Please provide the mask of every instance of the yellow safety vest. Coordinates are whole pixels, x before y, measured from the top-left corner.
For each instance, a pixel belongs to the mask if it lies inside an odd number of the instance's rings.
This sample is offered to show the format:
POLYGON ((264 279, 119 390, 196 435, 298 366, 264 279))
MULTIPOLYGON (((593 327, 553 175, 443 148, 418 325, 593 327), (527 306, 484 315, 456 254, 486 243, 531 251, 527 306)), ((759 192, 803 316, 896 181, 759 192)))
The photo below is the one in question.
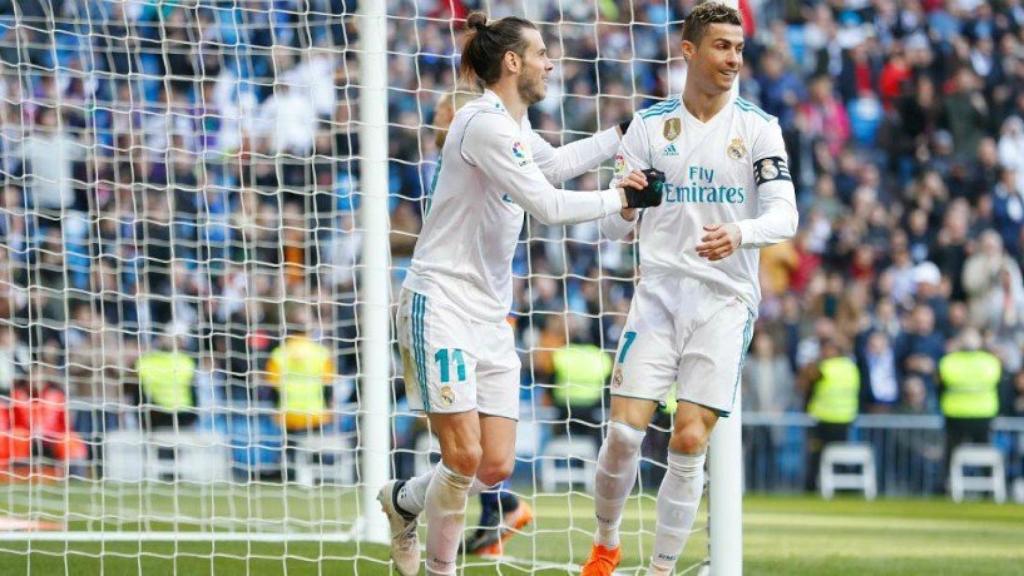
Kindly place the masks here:
POLYGON ((599 402, 603 393, 604 383, 612 368, 612 361, 608 354, 595 345, 587 344, 571 344, 566 347, 555 351, 553 356, 556 384, 553 393, 555 402, 560 405, 593 406, 599 402))
POLYGON ((276 379, 279 387, 281 409, 286 412, 312 414, 323 412, 326 408, 324 393, 325 378, 330 376, 325 368, 331 364, 330 353, 327 348, 304 336, 291 336, 271 353, 272 379, 276 379))
POLYGON ((807 413, 821 422, 836 424, 848 424, 856 418, 858 412, 860 379, 859 372, 855 363, 847 357, 835 357, 822 360, 819 366, 822 376, 814 385, 812 396, 807 408, 807 413))
POLYGON ((146 397, 154 404, 164 409, 175 412, 192 407, 192 398, 191 387, 195 370, 195 361, 185 353, 179 352, 152 351, 140 356, 136 365, 141 388, 146 397))
POLYGON ((990 418, 996 415, 999 407, 998 396, 998 384, 1001 378, 1001 363, 996 356, 986 351, 957 351, 946 355, 939 361, 939 375, 944 388, 940 401, 942 412, 946 417, 959 418, 990 418))

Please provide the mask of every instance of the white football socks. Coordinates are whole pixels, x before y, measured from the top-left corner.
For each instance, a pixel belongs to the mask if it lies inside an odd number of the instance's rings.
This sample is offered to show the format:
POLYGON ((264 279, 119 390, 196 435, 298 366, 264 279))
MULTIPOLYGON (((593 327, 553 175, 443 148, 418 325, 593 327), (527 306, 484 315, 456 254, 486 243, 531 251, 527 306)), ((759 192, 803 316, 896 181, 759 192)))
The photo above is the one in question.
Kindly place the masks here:
POLYGON ((653 554, 651 558, 648 574, 667 574, 671 572, 690 535, 704 489, 704 467, 706 452, 696 455, 680 454, 669 449, 667 459, 667 470, 660 487, 657 498, 657 524, 653 554))
POLYGON ((426 491, 424 511, 427 525, 426 560, 427 573, 442 575, 455 574, 458 547, 461 542, 465 518, 465 512, 469 491, 474 479, 451 470, 441 462, 436 466, 434 474, 426 491))
POLYGON ((608 432, 598 455, 595 496, 595 513, 597 520, 597 528, 594 539, 595 543, 611 549, 619 546, 619 527, 624 504, 635 483, 641 447, 646 431, 633 428, 624 423, 613 421, 608 424, 608 432))
MULTIPOLYGON (((397 499, 400 511, 416 516, 423 512, 425 502, 426 492, 429 484, 435 473, 436 467, 418 477, 409 478, 399 491, 397 499)), ((476 496, 485 491, 496 489, 501 483, 491 486, 486 485, 475 477, 468 493, 469 497, 476 496)))
POLYGON ((405 483, 399 490, 396 498, 400 511, 416 516, 423 512, 427 490, 429 484, 435 473, 436 467, 423 474, 409 479, 405 483))

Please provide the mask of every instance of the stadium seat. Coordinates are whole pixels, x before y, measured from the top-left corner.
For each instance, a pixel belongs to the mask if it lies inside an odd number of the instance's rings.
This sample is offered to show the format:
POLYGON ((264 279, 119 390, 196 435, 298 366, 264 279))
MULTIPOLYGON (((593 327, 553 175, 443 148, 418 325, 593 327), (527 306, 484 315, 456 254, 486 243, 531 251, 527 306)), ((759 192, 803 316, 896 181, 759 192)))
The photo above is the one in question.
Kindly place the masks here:
POLYGON ((311 487, 323 484, 350 486, 355 484, 355 474, 356 466, 354 433, 346 434, 313 434, 297 439, 295 443, 294 477, 296 482, 301 485, 311 487))
POLYGON ((950 495, 955 502, 962 502, 966 492, 991 492, 996 503, 1003 503, 1006 499, 1006 483, 1005 468, 1002 453, 995 447, 985 444, 962 444, 953 449, 950 465, 950 495), (988 469, 988 475, 966 476, 965 471, 967 467, 988 469))
POLYGON ((1018 478, 1013 481, 1012 487, 1012 495, 1013 501, 1019 504, 1024 504, 1024 478, 1018 478))
POLYGON ((543 490, 547 492, 555 491, 556 487, 562 483, 571 487, 576 484, 583 484, 588 493, 593 493, 598 449, 595 441, 588 437, 577 436, 573 438, 565 436, 556 436, 549 441, 545 447, 541 457, 541 467, 540 471, 543 490), (583 466, 575 466, 573 461, 579 461, 583 466))
POLYGON ((219 435, 190 431, 174 430, 149 432, 146 444, 146 470, 145 479, 150 480, 179 480, 201 483, 229 480, 230 474, 230 464, 227 440, 219 435))
POLYGON ((102 467, 104 479, 122 482, 140 482, 144 479, 145 443, 144 434, 138 430, 118 430, 107 432, 103 438, 102 467))
POLYGON ((822 496, 827 499, 831 499, 837 489, 858 490, 862 491, 866 499, 873 500, 877 494, 877 480, 874 454, 870 445, 862 443, 847 443, 829 443, 823 450, 819 471, 819 483, 822 496), (835 471, 835 466, 860 467, 858 472, 844 472, 840 473, 835 471))
POLYGON ((136 430, 119 430, 107 434, 104 439, 103 470, 104 478, 125 482, 180 480, 201 483, 229 480, 230 475, 230 464, 227 441, 219 435, 186 431, 160 431, 148 433, 136 430))

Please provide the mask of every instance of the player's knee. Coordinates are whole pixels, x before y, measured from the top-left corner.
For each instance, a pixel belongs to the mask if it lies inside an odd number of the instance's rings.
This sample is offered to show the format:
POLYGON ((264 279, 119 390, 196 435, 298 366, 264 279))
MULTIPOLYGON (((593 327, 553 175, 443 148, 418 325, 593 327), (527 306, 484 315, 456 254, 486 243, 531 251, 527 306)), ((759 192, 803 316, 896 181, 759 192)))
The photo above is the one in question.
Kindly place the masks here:
POLYGON ((704 452, 708 439, 708 431, 701 422, 674 427, 670 442, 670 447, 673 451, 684 454, 693 455, 704 452))
POLYGON ((475 476, 480 466, 482 457, 482 448, 478 445, 452 445, 449 450, 444 450, 442 454, 442 459, 447 467, 454 471, 467 476, 475 476))
POLYGON ((504 462, 486 463, 482 463, 477 472, 477 478, 483 483, 489 486, 495 485, 505 480, 511 475, 514 468, 514 460, 510 459, 504 462))
POLYGON ((622 457, 632 457, 638 455, 645 435, 645 431, 634 428, 623 422, 613 421, 609 423, 607 435, 605 441, 608 447, 608 451, 615 455, 622 457))

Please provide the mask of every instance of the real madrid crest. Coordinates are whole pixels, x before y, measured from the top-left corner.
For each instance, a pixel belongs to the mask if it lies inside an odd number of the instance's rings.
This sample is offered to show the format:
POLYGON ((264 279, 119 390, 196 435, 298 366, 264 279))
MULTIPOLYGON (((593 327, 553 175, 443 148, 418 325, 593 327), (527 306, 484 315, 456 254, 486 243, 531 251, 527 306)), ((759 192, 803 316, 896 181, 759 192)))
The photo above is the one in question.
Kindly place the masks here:
POLYGON ((734 138, 727 148, 727 155, 734 160, 739 160, 746 155, 746 150, 741 138, 734 138))
POLYGON ((663 125, 663 136, 670 141, 675 139, 681 134, 681 119, 673 117, 666 120, 663 125))
POLYGON ((761 178, 765 181, 773 180, 779 176, 779 170, 774 160, 769 158, 760 163, 760 172, 761 178))
POLYGON ((446 385, 447 386, 442 387, 440 393, 442 401, 446 406, 450 406, 454 403, 455 399, 455 395, 454 391, 451 387, 446 385))

